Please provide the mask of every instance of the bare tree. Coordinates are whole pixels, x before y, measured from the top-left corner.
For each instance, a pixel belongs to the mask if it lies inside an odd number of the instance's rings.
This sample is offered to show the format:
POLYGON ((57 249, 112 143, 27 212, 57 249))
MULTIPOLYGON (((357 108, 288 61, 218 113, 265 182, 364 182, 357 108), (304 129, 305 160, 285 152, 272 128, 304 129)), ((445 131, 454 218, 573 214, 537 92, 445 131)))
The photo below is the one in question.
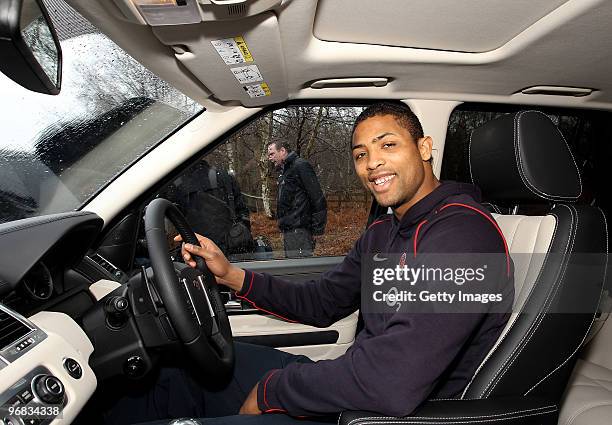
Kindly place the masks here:
POLYGON ((260 150, 259 167, 259 173, 261 185, 261 194, 264 211, 267 217, 272 218, 272 214, 270 198, 270 188, 268 178, 269 162, 267 156, 267 145, 272 141, 274 118, 274 110, 267 117, 260 120, 258 124, 258 134, 260 150))
POLYGON ((325 108, 319 106, 314 126, 313 131, 312 131, 304 153, 304 158, 310 158, 315 148, 319 128, 322 118, 323 112, 325 108))

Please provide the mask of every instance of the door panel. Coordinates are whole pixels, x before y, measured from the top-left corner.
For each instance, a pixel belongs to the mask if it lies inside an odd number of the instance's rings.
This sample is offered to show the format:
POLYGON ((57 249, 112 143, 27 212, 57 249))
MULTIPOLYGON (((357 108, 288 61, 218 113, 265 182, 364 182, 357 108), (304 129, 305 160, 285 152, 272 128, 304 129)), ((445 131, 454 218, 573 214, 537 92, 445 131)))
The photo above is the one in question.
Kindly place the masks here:
MULTIPOLYGON (((358 313, 356 312, 326 328, 318 328, 297 323, 287 322, 273 316, 263 314, 257 310, 249 309, 245 311, 229 310, 231 326, 234 337, 245 342, 251 342, 274 346, 282 350, 296 354, 304 354, 314 360, 327 359, 333 359, 345 353, 354 340, 357 323, 358 313)), ((342 261, 345 257, 321 257, 319 258, 276 260, 254 262, 234 263, 236 266, 258 272, 265 272, 277 277, 288 280, 297 281, 316 279, 324 272, 331 269, 342 261)))

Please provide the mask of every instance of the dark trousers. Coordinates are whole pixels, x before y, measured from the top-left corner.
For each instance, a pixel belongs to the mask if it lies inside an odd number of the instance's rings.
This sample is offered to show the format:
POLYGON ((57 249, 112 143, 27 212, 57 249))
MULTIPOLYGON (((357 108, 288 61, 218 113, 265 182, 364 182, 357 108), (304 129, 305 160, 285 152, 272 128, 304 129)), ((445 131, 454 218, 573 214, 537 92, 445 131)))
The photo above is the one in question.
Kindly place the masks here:
POLYGON ((239 410, 250 391, 267 371, 284 367, 293 362, 313 362, 308 357, 289 354, 272 348, 236 342, 235 346, 236 360, 233 378, 227 387, 215 392, 206 390, 183 369, 162 368, 147 386, 120 399, 105 414, 105 425, 122 425, 139 423, 158 424, 167 424, 174 418, 197 418, 203 425, 214 425, 246 424, 253 425, 265 424, 282 425, 312 425, 330 422, 338 417, 303 419, 296 419, 284 414, 238 415, 239 410))
POLYGON ((299 228, 283 232, 284 249, 286 258, 294 258, 309 257, 313 256, 314 248, 314 243, 311 232, 307 229, 299 228))

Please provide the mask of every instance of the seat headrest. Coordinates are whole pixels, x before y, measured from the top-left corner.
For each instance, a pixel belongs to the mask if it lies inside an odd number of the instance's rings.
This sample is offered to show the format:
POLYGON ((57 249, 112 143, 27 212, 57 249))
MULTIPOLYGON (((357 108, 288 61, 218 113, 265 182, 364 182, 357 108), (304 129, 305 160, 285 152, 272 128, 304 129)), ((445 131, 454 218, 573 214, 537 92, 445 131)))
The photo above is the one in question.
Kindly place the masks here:
POLYGON ((469 148, 470 171, 473 182, 481 188, 484 198, 490 201, 512 201, 517 202, 545 200, 570 202, 578 199, 582 191, 582 187, 578 168, 571 151, 561 132, 547 115, 538 111, 522 111, 517 113, 505 115, 487 123, 472 132, 469 148))

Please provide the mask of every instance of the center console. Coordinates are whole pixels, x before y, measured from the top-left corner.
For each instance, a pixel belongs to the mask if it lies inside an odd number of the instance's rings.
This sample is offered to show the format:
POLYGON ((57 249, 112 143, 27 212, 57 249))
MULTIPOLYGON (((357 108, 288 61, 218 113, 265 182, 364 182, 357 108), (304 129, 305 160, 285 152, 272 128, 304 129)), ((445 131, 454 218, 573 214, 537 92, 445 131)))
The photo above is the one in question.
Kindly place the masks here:
POLYGON ((0 304, 0 425, 46 425, 60 422, 71 423, 95 389, 96 379, 87 362, 93 347, 79 326, 68 315, 51 312, 41 312, 27 319, 6 307, 0 304))

